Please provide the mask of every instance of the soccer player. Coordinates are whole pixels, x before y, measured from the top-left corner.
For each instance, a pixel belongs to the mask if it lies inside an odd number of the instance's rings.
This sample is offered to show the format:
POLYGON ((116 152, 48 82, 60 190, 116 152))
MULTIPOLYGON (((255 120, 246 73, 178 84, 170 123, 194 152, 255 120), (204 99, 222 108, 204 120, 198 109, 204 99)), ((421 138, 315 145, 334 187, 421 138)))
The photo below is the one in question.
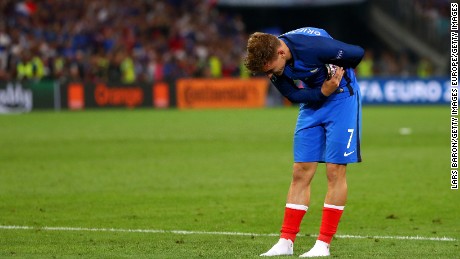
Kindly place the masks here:
POLYGON ((311 27, 306 27, 291 31, 279 36, 258 32, 251 34, 247 44, 247 55, 244 61, 247 68, 254 73, 265 73, 283 96, 294 103, 301 103, 294 136, 294 160, 292 181, 288 192, 280 238, 272 248, 261 256, 293 255, 293 243, 300 229, 300 225, 310 203, 310 184, 319 163, 325 163, 328 183, 328 188, 324 203, 322 219, 318 237, 314 246, 300 257, 330 256, 329 246, 336 231, 345 206, 347 195, 346 169, 348 163, 361 162, 360 146, 361 124, 361 110, 360 91, 353 68, 357 66, 365 53, 361 47, 344 43, 333 39, 325 30, 311 27), (306 87, 297 87, 294 80, 301 80, 306 87))

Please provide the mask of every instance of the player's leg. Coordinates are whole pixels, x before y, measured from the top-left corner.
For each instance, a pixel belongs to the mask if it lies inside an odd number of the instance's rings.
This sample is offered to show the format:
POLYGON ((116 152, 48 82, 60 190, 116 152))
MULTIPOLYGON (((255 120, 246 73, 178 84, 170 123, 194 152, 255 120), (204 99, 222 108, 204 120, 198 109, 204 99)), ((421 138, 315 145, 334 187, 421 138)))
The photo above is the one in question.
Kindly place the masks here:
POLYGON ((308 208, 310 201, 310 185, 317 168, 317 162, 307 162, 305 163, 294 163, 293 170, 293 175, 288 193, 283 223, 281 231, 281 238, 289 239, 294 242, 297 234, 300 230, 300 224, 304 215, 308 208))
POLYGON ((326 171, 328 183, 328 189, 325 200, 325 204, 332 204, 336 206, 345 206, 346 201, 347 197, 347 189, 346 172, 347 164, 342 164, 326 163, 326 171))
POLYGON ((297 128, 294 138, 294 160, 293 173, 286 204, 280 239, 269 251, 260 256, 293 255, 293 246, 296 236, 300 229, 301 222, 308 208, 310 200, 310 184, 317 167, 317 161, 322 161, 324 157, 324 150, 325 142, 324 129, 320 126, 315 127, 308 127, 304 129, 297 128))
POLYGON ((346 167, 347 163, 355 163, 361 161, 360 149, 361 115, 361 111, 359 97, 359 92, 355 92, 355 95, 337 101, 333 101, 329 103, 327 108, 331 115, 328 119, 326 126, 326 158, 325 156, 328 182, 328 191, 325 200, 322 219, 319 236, 313 248, 309 251, 300 257, 329 256, 329 248, 333 235, 336 233, 338 225, 344 209, 347 196, 346 167))
POLYGON ((281 233, 279 241, 268 251, 260 256, 268 256, 289 255, 293 255, 293 244, 295 241, 297 233, 300 231, 300 224, 308 208, 310 200, 310 185, 317 167, 317 162, 308 162, 306 163, 294 163, 292 179, 288 193, 281 233))
POLYGON ((319 236, 315 244, 311 250, 300 256, 303 257, 330 256, 329 246, 336 231, 346 203, 347 195, 346 165, 339 164, 327 163, 326 165, 328 184, 328 189, 324 203, 322 219, 319 236))

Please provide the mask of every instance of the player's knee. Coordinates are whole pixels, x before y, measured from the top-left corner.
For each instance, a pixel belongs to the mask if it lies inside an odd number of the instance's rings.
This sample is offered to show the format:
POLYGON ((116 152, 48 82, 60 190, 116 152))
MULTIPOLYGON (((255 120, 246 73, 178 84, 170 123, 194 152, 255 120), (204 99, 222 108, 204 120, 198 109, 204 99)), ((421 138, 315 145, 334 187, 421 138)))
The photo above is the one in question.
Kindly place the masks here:
POLYGON ((310 164, 306 163, 295 163, 293 169, 293 177, 292 179, 293 183, 301 183, 308 184, 310 183, 316 169, 316 167, 310 164))
POLYGON ((346 165, 332 164, 328 164, 327 167, 327 179, 329 184, 346 184, 346 165))

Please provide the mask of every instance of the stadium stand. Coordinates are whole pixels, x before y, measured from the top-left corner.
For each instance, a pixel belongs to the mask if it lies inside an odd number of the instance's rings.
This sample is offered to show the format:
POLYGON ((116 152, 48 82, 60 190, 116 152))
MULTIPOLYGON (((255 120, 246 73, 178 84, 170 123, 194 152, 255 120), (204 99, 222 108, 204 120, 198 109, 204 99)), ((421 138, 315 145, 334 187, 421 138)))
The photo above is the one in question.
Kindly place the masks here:
MULTIPOLYGON (((187 0, 163 0, 149 1, 139 0, 99 1, 85 0, 78 1, 68 0, 28 0, 24 1, 4 0, 0 2, 0 15, 4 17, 0 22, 0 80, 49 78, 63 80, 70 78, 74 80, 110 80, 128 83, 136 81, 153 81, 168 78, 195 77, 245 77, 249 76, 241 64, 241 57, 244 53, 248 30, 241 16, 227 13, 216 6, 216 1, 187 0)), ((434 71, 432 61, 419 56, 412 57, 407 50, 395 51, 389 48, 381 50, 370 49, 367 73, 385 76, 431 75, 434 71)), ((411 2, 414 8, 423 7, 420 15, 411 18, 429 20, 425 23, 432 23, 436 32, 445 33, 444 23, 437 17, 446 15, 444 5, 440 8, 427 3, 431 1, 400 1, 411 2)), ((404 24, 418 24, 418 20, 414 21, 410 20, 404 24)), ((389 8, 400 8, 397 1, 389 8)), ((401 12, 399 19, 409 19, 401 12)), ((433 42, 434 46, 440 46, 433 42)))

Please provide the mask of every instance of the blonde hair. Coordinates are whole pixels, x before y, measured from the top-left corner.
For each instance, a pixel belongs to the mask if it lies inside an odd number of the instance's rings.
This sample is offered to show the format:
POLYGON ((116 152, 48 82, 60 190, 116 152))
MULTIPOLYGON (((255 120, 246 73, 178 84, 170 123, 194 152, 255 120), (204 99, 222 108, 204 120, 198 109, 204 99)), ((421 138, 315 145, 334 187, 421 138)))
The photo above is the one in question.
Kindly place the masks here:
POLYGON ((269 62, 275 59, 277 55, 277 50, 281 44, 276 36, 269 34, 260 32, 256 32, 251 34, 248 40, 247 47, 247 55, 244 59, 244 64, 252 73, 264 72, 264 66, 269 62))

